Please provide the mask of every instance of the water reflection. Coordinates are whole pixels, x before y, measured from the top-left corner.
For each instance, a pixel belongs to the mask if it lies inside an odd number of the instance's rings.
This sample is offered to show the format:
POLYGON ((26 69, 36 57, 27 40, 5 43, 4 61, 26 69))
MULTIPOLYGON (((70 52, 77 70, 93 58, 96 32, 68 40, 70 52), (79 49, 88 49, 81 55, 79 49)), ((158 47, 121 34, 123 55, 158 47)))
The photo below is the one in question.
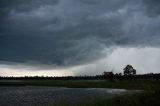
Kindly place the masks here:
POLYGON ((12 104, 13 105, 29 106, 30 105, 40 105, 42 106, 47 105, 52 103, 53 104, 59 102, 67 102, 73 104, 79 101, 82 101, 88 99, 97 98, 95 97, 102 98, 109 98, 115 95, 120 94, 124 94, 131 91, 128 91, 124 89, 114 89, 96 88, 71 88, 53 87, 41 87, 27 86, 25 87, 0 87, 0 105, 4 105, 7 106, 12 104))

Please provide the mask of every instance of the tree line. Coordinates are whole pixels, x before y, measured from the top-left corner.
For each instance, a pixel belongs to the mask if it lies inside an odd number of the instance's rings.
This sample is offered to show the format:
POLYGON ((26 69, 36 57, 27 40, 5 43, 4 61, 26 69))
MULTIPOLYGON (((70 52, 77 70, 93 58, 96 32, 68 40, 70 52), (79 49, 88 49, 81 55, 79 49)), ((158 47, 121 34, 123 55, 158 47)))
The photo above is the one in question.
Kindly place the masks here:
POLYGON ((128 65, 122 70, 124 70, 123 72, 123 76, 122 73, 118 73, 114 74, 112 71, 108 72, 106 72, 106 71, 101 74, 103 75, 89 76, 60 76, 62 77, 54 76, 55 77, 49 76, 32 76, 16 77, 12 77, 14 76, 8 77, 4 77, 0 76, 0 80, 112 80, 110 81, 119 80, 129 80, 144 79, 160 80, 160 73, 151 73, 138 75, 136 74, 136 70, 132 67, 134 66, 128 65))
POLYGON ((101 75, 91 76, 66 76, 58 77, 40 76, 32 76, 16 77, 2 77, 1 75, 0 80, 114 80, 118 79, 116 80, 131 79, 151 79, 160 80, 160 73, 155 73, 157 74, 152 73, 137 75, 128 75, 114 74, 111 72, 105 72, 101 75))

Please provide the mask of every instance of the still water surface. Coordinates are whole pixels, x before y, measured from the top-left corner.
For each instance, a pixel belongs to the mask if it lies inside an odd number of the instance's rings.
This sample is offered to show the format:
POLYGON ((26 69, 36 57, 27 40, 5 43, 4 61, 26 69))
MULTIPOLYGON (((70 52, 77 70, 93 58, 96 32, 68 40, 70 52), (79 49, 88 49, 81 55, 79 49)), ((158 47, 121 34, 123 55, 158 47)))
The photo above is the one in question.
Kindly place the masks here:
POLYGON ((96 88, 72 88, 54 87, 38 87, 34 86, 18 87, 7 87, 3 86, 5 87, 0 87, 0 106, 27 106, 38 105, 45 106, 49 104, 59 103, 66 102, 72 104, 73 104, 79 101, 89 100, 95 98, 109 98, 114 96, 115 95, 124 94, 128 92, 130 92, 124 89, 114 89, 96 88))

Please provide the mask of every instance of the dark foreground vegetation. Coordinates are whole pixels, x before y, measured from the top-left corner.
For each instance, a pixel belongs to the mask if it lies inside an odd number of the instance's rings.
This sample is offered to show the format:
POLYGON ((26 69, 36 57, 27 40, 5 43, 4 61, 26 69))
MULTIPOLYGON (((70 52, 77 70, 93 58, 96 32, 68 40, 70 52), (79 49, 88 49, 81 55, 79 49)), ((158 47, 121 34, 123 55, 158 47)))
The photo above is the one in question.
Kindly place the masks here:
POLYGON ((39 76, 31 77, 0 77, 0 86, 49 86, 62 87, 81 88, 113 88, 132 89, 148 90, 152 89, 156 90, 160 89, 160 74, 153 74, 135 75, 128 75, 110 74, 103 74, 105 75, 89 76, 79 76, 75 77, 71 76, 63 77, 37 77, 39 76))
POLYGON ((144 80, 138 79, 140 80, 126 80, 120 81, 116 80, 116 81, 94 80, 18 80, 12 80, 0 81, 0 86, 50 86, 61 87, 78 88, 109 88, 124 89, 128 89, 145 90, 159 90, 160 88, 160 81, 152 80, 144 80))
MULTIPOLYGON (((75 106, 159 106, 160 104, 160 99, 159 101, 160 96, 160 92, 142 92, 144 93, 139 93, 129 94, 116 96, 112 98, 108 99, 96 98, 94 98, 90 100, 82 101, 84 102, 78 102, 80 103, 75 106)), ((71 106, 67 103, 58 103, 53 106, 71 106)), ((52 106, 51 104, 50 106, 52 106)))
MULTIPOLYGON (((134 75, 126 75, 107 73, 107 74, 95 76, 81 76, 75 77, 71 76, 65 77, 37 77, 39 76, 33 77, 0 77, 0 86, 50 86, 61 87, 80 88, 113 88, 120 89, 139 90, 143 90, 143 92, 139 93, 120 95, 114 97, 110 99, 95 98, 78 103, 77 106, 159 106, 160 104, 160 99, 159 101, 160 95, 160 74, 154 74, 134 75)), ((69 104, 65 103, 56 103, 58 104, 54 104, 54 106, 70 106, 69 104)), ((52 105, 53 104, 49 105, 52 106, 52 105)))
MULTIPOLYGON (((107 99, 95 98, 91 100, 88 100, 81 102, 75 106, 159 106, 160 104, 160 99, 159 101, 160 96, 160 92, 156 91, 158 92, 145 92, 141 93, 129 94, 116 96, 110 99, 107 99)), ((70 106, 69 104, 65 103, 58 103, 53 106, 70 106)), ((52 106, 51 104, 50 106, 52 106)))

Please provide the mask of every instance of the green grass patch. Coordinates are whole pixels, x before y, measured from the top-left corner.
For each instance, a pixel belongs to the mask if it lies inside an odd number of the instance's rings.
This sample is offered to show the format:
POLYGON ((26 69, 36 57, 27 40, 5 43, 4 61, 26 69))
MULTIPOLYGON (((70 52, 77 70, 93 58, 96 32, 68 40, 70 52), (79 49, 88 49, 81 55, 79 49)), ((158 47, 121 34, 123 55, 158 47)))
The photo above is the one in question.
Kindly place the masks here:
POLYGON ((18 82, 14 81, 0 81, 0 86, 45 86, 62 87, 79 88, 110 88, 123 89, 146 90, 160 90, 160 81, 152 81, 140 80, 126 81, 128 80, 120 81, 107 81, 103 80, 97 81, 87 80, 89 81, 85 80, 23 80, 18 82))

